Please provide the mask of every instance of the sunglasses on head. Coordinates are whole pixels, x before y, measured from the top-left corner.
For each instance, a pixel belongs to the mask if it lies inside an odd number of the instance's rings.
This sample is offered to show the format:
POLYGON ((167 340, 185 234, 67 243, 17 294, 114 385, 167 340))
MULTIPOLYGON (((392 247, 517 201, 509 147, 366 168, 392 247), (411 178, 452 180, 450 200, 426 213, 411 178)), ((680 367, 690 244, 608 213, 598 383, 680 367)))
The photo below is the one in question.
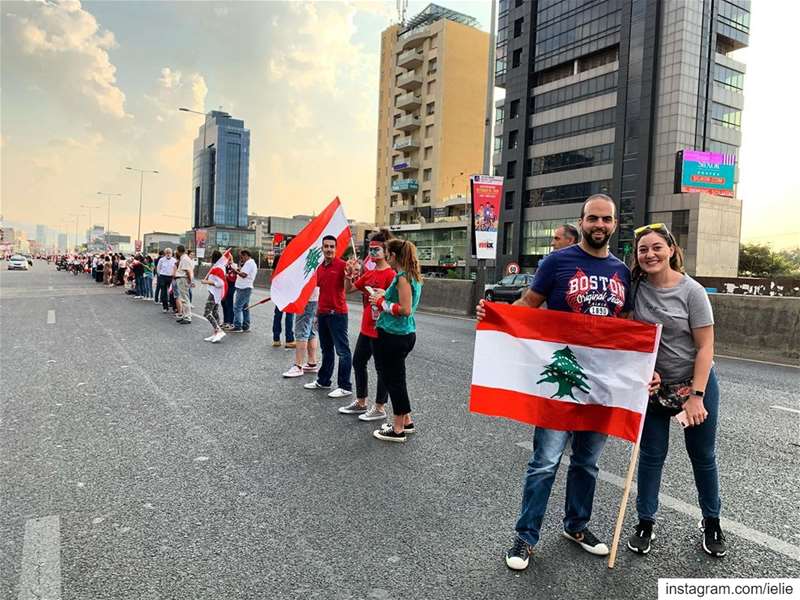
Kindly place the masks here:
POLYGON ((663 223, 655 223, 642 226, 638 228, 634 229, 634 235, 638 238, 643 234, 650 231, 663 233, 673 245, 675 243, 674 238, 671 233, 667 226, 663 223))

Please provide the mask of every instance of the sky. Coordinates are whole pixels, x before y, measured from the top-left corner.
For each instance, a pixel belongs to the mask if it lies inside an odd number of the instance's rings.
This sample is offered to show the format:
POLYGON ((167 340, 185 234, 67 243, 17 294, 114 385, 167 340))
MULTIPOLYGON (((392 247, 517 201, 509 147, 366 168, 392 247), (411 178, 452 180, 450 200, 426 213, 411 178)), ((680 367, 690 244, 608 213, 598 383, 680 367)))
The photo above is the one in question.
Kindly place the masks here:
MULTIPOLYGON (((139 177, 124 166, 160 171, 144 176, 141 231, 185 231, 190 225, 192 143, 203 117, 177 111, 181 105, 201 112, 220 108, 243 120, 251 132, 249 213, 283 216, 318 212, 336 195, 342 198, 348 217, 369 222, 374 218, 380 32, 397 19, 395 2, 258 2, 128 1, 70 2, 2 2, 0 95, 0 210, 6 222, 36 224, 73 233, 77 213, 80 230, 88 228, 90 210, 95 224, 106 225, 106 201, 97 191, 121 193, 111 201, 111 229, 136 236, 139 202, 139 177)), ((797 82, 780 56, 793 57, 792 43, 800 17, 800 3, 789 0, 753 0, 750 47, 742 55, 747 62, 739 195, 743 200, 743 240, 772 242, 774 247, 800 245, 800 179, 778 165, 794 153, 800 128, 789 116, 795 113, 797 82)), ((486 30, 490 20, 489 2, 454 1, 441 4, 476 17, 486 30)), ((408 15, 415 15, 427 3, 411 1, 408 15)))

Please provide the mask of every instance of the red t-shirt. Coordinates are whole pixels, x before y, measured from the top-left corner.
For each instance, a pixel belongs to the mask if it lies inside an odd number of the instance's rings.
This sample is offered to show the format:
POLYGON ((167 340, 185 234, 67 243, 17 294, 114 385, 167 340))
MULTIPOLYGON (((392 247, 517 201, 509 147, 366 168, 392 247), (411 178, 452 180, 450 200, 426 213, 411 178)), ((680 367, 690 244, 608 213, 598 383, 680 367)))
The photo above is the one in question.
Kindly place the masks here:
POLYGON ((326 314, 335 313, 346 314, 348 310, 345 298, 345 289, 344 282, 346 261, 336 258, 327 266, 324 261, 319 265, 316 272, 317 282, 320 291, 319 295, 318 314, 326 314))
POLYGON ((362 299, 364 308, 362 316, 361 328, 360 332, 369 337, 374 338, 378 337, 375 320, 373 318, 369 302, 369 295, 365 288, 368 286, 374 289, 381 289, 386 290, 390 285, 395 277, 396 273, 392 268, 388 268, 381 270, 365 270, 364 273, 354 284, 356 288, 362 291, 363 295, 362 299))

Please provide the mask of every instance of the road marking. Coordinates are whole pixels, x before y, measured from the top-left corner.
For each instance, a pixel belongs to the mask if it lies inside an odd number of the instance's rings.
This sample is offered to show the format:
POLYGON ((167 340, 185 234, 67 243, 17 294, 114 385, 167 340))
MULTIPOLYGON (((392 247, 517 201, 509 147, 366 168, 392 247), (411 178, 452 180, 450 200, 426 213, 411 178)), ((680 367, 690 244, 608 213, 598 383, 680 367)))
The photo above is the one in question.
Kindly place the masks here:
POLYGON ((790 412, 800 414, 800 410, 781 406, 777 405, 774 405, 769 408, 790 412))
POLYGON ((26 521, 23 546, 23 553, 18 600, 46 599, 51 600, 60 600, 62 596, 61 583, 60 544, 60 520, 58 516, 52 515, 26 521))
MULTIPOLYGON (((723 530, 736 535, 794 560, 800 562, 800 547, 788 543, 740 523, 723 517, 720 521, 723 530)), ((699 521, 703 517, 700 509, 679 499, 660 493, 659 498, 659 504, 665 506, 682 513, 699 521)), ((624 478, 600 469, 598 478, 619 488, 624 490, 625 482, 624 478)), ((516 442, 516 446, 532 451, 532 441, 516 442)), ((569 466, 569 456, 564 455, 561 462, 564 466, 569 466)), ((636 487, 636 480, 633 480, 632 488, 636 487)))
POLYGON ((55 324, 56 320, 55 314, 55 310, 51 309, 52 310, 48 310, 47 317, 47 324, 55 324))
POLYGON ((794 365, 790 364, 767 361, 745 358, 730 356, 729 355, 715 354, 715 358, 722 358, 731 360, 735 360, 769 365, 773 366, 786 367, 791 368, 800 369, 800 365, 794 365))

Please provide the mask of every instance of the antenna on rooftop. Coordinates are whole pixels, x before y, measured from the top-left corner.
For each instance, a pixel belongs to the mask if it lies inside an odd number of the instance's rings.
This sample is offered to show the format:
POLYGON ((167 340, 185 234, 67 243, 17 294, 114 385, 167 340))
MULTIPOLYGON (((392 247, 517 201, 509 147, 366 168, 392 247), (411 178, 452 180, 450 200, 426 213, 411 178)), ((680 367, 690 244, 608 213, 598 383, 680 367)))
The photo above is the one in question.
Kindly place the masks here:
POLYGON ((408 6, 408 0, 396 0, 396 4, 398 13, 399 24, 405 24, 406 14, 408 6))

